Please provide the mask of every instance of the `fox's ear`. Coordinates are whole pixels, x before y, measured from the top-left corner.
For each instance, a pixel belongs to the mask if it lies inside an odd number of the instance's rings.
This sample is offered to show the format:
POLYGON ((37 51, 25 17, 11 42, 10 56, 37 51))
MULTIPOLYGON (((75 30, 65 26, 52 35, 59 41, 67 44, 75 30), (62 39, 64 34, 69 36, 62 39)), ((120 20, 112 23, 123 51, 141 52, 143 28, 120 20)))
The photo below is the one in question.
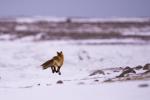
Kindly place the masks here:
POLYGON ((57 52, 57 55, 59 55, 59 52, 57 52))
POLYGON ((61 51, 60 53, 62 54, 64 52, 61 51))

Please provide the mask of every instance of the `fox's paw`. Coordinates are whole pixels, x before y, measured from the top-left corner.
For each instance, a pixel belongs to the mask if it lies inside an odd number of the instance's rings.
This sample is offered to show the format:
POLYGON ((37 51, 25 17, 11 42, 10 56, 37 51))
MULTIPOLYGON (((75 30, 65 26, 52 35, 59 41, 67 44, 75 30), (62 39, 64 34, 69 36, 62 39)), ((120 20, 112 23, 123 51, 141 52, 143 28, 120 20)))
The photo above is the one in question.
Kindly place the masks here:
POLYGON ((61 75, 61 72, 58 72, 59 75, 61 75))

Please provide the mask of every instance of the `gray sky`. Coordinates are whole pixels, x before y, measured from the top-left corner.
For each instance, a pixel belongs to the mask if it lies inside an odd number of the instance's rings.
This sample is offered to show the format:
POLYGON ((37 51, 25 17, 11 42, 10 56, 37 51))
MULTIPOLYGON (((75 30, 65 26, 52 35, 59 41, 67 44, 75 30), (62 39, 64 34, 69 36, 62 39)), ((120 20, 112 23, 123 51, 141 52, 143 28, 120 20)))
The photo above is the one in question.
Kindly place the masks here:
POLYGON ((55 16, 60 17, 67 16, 71 16, 78 17, 76 16, 83 17, 150 17, 150 0, 0 0, 0 16, 55 16))

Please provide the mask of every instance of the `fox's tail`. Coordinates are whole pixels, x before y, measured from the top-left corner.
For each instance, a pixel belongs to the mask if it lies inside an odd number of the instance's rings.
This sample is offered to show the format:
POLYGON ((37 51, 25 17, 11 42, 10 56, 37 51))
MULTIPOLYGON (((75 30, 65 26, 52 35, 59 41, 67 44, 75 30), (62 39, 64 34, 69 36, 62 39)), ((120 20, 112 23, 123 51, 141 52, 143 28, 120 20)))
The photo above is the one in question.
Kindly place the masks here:
POLYGON ((47 61, 41 65, 43 68, 44 69, 46 69, 52 65, 53 61, 53 59, 47 61))

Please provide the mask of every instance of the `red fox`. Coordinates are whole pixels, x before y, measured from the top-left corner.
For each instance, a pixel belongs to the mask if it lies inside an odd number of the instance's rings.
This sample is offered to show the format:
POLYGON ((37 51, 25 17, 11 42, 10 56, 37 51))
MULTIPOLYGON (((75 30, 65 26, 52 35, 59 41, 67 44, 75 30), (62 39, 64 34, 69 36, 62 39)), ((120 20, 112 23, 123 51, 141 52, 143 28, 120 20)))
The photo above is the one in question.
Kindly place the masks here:
POLYGON ((44 69, 48 69, 46 68, 51 67, 52 73, 56 73, 55 72, 59 74, 60 76, 61 74, 60 69, 64 62, 64 56, 62 50, 61 52, 57 52, 57 56, 55 56, 51 59, 47 61, 41 65, 43 68, 44 69))

